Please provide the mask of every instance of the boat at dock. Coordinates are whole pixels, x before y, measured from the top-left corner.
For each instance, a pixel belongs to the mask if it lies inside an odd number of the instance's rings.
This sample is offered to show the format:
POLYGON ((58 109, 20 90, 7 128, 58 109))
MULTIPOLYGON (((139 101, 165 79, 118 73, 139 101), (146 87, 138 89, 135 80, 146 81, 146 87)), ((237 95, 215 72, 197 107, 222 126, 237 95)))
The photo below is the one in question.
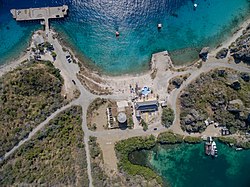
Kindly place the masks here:
POLYGON ((208 137, 206 142, 205 143, 205 154, 209 156, 211 155, 213 157, 217 157, 218 155, 217 147, 215 141, 213 141, 212 137, 208 137))
POLYGON ((216 157, 218 156, 217 151, 217 147, 215 141, 213 141, 212 144, 211 156, 216 157))

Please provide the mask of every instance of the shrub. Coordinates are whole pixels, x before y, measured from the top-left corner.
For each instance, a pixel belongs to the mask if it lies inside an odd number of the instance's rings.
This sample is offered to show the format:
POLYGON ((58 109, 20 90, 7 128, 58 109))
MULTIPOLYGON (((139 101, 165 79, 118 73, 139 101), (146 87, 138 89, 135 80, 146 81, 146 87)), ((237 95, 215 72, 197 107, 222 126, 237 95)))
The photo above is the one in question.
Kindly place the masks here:
POLYGON ((0 172, 0 186, 16 186, 24 184, 35 186, 75 186, 79 182, 83 186, 88 186, 87 166, 86 157, 83 141, 84 135, 81 127, 82 119, 81 120, 82 111, 80 106, 72 106, 59 114, 52 120, 28 142, 24 144, 10 157, 3 163, 1 163, 0 172))
POLYGON ((144 131, 147 131, 148 129, 148 125, 142 118, 141 123, 142 126, 144 131))
POLYGON ((161 143, 162 144, 169 144, 182 143, 183 141, 183 136, 178 134, 174 134, 173 132, 169 131, 161 133, 160 133, 157 138, 157 142, 161 143))
POLYGON ((184 142, 187 143, 193 144, 196 143, 202 142, 202 138, 200 137, 195 137, 187 136, 184 138, 184 142))
POLYGON ((162 117, 161 116, 162 124, 162 125, 168 128, 169 127, 173 124, 174 118, 174 112, 171 108, 167 107, 165 108, 163 108, 162 117))
POLYGON ((19 141, 26 137, 33 128, 43 121, 52 113, 66 103, 61 93, 63 82, 60 71, 54 67, 52 63, 47 61, 43 62, 43 61, 38 62, 34 61, 25 64, 21 67, 9 72, 0 78, 0 129, 2 132, 0 139, 0 158, 6 152, 16 145, 19 141))

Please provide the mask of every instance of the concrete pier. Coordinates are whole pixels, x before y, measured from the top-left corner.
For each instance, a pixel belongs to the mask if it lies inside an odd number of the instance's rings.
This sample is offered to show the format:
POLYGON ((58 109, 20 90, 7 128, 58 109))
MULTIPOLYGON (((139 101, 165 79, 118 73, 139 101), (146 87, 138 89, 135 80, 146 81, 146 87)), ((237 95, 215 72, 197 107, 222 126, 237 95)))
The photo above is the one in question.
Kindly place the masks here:
POLYGON ((62 5, 64 6, 54 7, 46 7, 38 8, 20 9, 11 9, 10 11, 13 16, 13 18, 17 20, 18 21, 38 20, 44 20, 46 34, 47 33, 49 32, 49 19, 54 18, 52 19, 58 18, 62 18, 66 16, 67 15, 68 7, 67 5, 62 5))

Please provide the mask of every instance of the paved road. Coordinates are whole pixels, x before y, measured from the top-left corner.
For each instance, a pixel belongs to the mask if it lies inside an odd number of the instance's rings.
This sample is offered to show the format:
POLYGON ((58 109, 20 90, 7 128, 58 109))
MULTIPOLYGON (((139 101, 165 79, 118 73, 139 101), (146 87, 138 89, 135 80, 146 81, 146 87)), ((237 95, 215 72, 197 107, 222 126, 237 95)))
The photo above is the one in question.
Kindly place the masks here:
POLYGON ((59 40, 54 40, 50 35, 49 37, 49 41, 54 47, 57 54, 57 59, 55 63, 55 66, 59 69, 60 69, 62 74, 65 81, 67 81, 67 84, 71 84, 71 87, 74 88, 74 86, 72 80, 74 80, 78 89, 81 93, 79 98, 72 103, 74 103, 81 106, 83 111, 82 118, 82 127, 84 134, 84 139, 85 149, 87 161, 87 170, 89 182, 89 186, 92 187, 93 181, 91 171, 91 165, 89 147, 88 140, 89 142, 89 135, 90 137, 89 131, 87 127, 87 123, 86 119, 87 109, 90 104, 94 99, 98 97, 94 95, 85 89, 85 87, 81 85, 80 81, 77 79, 76 74, 79 70, 79 68, 77 64, 71 63, 69 64, 66 59, 66 57, 67 53, 63 51, 61 46, 58 41, 59 40))
MULTIPOLYGON (((57 40, 50 39, 50 41, 54 46, 58 58, 55 64, 56 67, 60 69, 65 78, 68 83, 75 79, 76 86, 79 90, 81 94, 79 98, 73 101, 69 104, 59 109, 49 117, 42 123, 35 128, 33 130, 26 139, 20 141, 18 145, 4 155, 3 159, 5 159, 18 149, 22 145, 29 140, 40 130, 52 119, 58 114, 67 108, 74 105, 80 105, 83 111, 82 118, 82 128, 84 132, 84 138, 85 148, 87 160, 87 166, 89 181, 89 186, 92 186, 91 164, 90 159, 89 147, 88 143, 89 139, 89 136, 103 137, 111 137, 110 133, 115 140, 127 139, 126 138, 137 136, 141 136, 153 134, 158 134, 167 130, 167 129, 161 126, 160 122, 153 125, 158 127, 157 131, 154 131, 153 127, 151 126, 148 131, 144 132, 142 129, 126 130, 118 130, 120 129, 105 131, 93 132, 89 130, 88 131, 86 117, 87 113, 87 109, 90 104, 95 98, 100 97, 91 93, 87 90, 85 88, 76 77, 76 73, 79 71, 79 67, 75 63, 68 64, 65 57, 66 53, 62 49, 57 40)), ((225 60, 214 60, 214 63, 212 58, 209 62, 203 64, 203 66, 199 69, 194 68, 194 69, 179 73, 180 72, 175 72, 168 80, 172 77, 182 74, 191 73, 189 77, 182 85, 179 89, 175 89, 170 95, 168 100, 174 110, 175 116, 174 124, 172 128, 173 129, 179 132, 181 131, 178 121, 179 119, 176 102, 179 95, 182 90, 183 90, 202 73, 207 72, 213 69, 221 67, 234 69, 235 70, 245 72, 250 72, 249 67, 240 65, 234 64, 225 63, 225 60)), ((127 94, 120 94, 105 96, 101 96, 103 98, 118 99, 127 99, 127 94)))

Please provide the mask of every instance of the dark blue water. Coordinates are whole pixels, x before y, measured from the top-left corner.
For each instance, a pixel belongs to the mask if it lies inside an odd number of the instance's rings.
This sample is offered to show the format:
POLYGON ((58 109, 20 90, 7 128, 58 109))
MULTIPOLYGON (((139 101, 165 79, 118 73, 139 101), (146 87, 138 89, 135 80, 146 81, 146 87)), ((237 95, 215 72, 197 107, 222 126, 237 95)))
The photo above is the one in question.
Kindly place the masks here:
POLYGON ((20 50, 28 46, 28 40, 32 30, 39 28, 39 22, 31 23, 16 23, 11 17, 9 10, 12 8, 21 8, 47 6, 53 6, 65 4, 69 5, 70 10, 69 15, 64 21, 52 21, 52 26, 63 35, 67 42, 71 44, 78 53, 82 54, 103 70, 109 73, 122 73, 141 70, 147 68, 152 53, 164 50, 170 51, 176 64, 181 64, 189 62, 193 60, 197 57, 197 51, 204 46, 213 46, 217 45, 229 35, 233 31, 231 29, 242 21, 250 14, 249 0, 140 0, 122 0, 118 1, 110 0, 50 0, 2 0, 0 4, 0 56, 1 54, 0 64, 5 63, 7 59, 17 55, 20 50), (164 28, 159 32, 157 28, 157 23, 162 23, 164 28), (120 32, 120 37, 116 39, 115 34, 116 29, 120 32), (197 10, 193 9, 193 2, 198 4, 197 10))

